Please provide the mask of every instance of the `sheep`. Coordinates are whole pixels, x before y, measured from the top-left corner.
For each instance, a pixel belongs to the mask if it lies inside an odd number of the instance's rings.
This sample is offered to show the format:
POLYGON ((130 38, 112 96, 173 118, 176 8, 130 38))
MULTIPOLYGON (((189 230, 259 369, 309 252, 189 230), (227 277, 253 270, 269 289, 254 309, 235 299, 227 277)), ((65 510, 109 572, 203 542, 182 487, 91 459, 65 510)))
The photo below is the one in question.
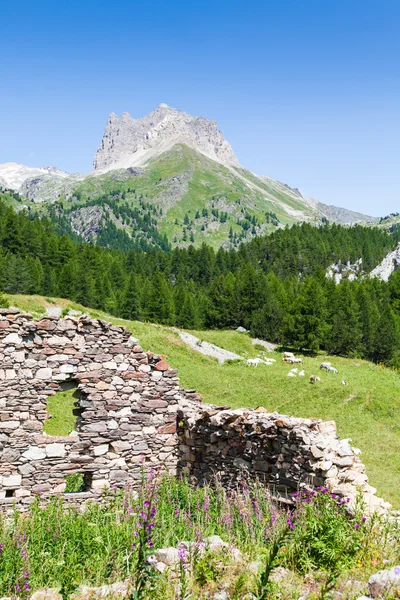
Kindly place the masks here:
POLYGON ((340 372, 335 368, 331 366, 325 370, 328 372, 331 372, 337 374, 340 372))
POLYGON ((315 384, 317 381, 321 381, 319 376, 311 375, 309 380, 311 384, 315 384))
POLYGON ((291 352, 284 352, 283 354, 283 358, 285 359, 294 358, 294 354, 291 352))
POLYGON ((331 363, 329 362, 323 362, 321 363, 319 368, 322 369, 328 370, 331 366, 331 363))
POLYGON ((270 358, 266 357, 268 358, 265 358, 265 362, 268 363, 276 363, 276 359, 270 358))
POLYGON ((290 358, 286 361, 292 364, 302 364, 302 360, 301 358, 297 358, 293 357, 294 358, 290 358))
POLYGON ((248 359, 247 362, 247 366, 250 366, 257 367, 259 363, 265 364, 264 361, 259 358, 254 358, 256 359, 248 359))
POLYGON ((306 371, 302 370, 298 373, 298 376, 303 376, 301 377, 305 376, 305 372, 306 371))
POLYGON ((341 384, 342 382, 342 386, 343 385, 347 386, 348 385, 346 380, 342 380, 341 384))

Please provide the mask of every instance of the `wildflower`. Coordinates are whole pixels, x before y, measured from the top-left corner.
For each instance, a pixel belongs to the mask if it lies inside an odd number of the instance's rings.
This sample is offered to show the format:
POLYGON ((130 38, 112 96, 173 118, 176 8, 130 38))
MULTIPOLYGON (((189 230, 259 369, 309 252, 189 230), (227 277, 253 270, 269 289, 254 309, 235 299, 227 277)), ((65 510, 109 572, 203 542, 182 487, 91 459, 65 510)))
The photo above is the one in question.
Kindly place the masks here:
POLYGON ((287 525, 288 523, 289 528, 293 530, 294 528, 294 524, 290 518, 286 520, 287 525))
POLYGON ((360 524, 355 524, 355 528, 357 531, 360 527, 360 524))
POLYGON ((178 547, 178 557, 182 567, 185 569, 187 568, 188 560, 188 555, 187 548, 182 544, 181 543, 178 547))
POLYGON ((367 518, 366 520, 366 517, 363 517, 362 520, 363 523, 366 522, 367 518))

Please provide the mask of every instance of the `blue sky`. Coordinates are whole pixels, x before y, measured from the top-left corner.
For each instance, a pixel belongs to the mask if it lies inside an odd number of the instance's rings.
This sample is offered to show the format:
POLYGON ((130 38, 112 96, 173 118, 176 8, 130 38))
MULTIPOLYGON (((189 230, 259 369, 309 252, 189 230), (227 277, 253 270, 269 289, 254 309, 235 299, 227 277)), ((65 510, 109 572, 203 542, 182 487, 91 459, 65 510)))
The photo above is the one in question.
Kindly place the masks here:
POLYGON ((162 102, 189 112, 215 119, 243 165, 259 174, 264 174, 300 188, 304 193, 322 201, 378 216, 400 210, 398 176, 400 133, 400 2, 396 0, 221 0, 215 1, 95 0, 0 0, 0 88, 0 162, 15 161, 34 166, 52 164, 71 172, 89 172, 109 112, 128 112, 135 117, 142 117, 162 102))

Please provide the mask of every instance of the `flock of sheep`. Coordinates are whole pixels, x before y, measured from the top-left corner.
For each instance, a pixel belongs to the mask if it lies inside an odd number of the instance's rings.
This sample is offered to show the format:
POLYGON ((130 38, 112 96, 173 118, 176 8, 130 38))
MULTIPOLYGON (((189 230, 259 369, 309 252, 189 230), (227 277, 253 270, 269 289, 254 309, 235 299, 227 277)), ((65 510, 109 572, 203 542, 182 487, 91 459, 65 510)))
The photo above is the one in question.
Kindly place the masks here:
MULTIPOLYGON (((256 367, 260 364, 272 365, 276 360, 268 357, 263 359, 259 358, 249 359, 247 361, 247 366, 251 366, 256 367)), ((283 355, 282 360, 287 363, 294 364, 302 364, 302 358, 296 358, 294 354, 290 352, 284 352, 283 355)), ((331 373, 338 374, 339 372, 336 368, 332 366, 330 362, 322 362, 319 368, 324 369, 327 373, 331 373)), ((304 377, 305 375, 305 371, 295 367, 288 372, 288 377, 297 377, 295 376, 304 377)), ((312 385, 321 380, 317 375, 311 375, 309 380, 312 385)), ((342 382, 343 385, 347 385, 347 383, 344 379, 342 382)))

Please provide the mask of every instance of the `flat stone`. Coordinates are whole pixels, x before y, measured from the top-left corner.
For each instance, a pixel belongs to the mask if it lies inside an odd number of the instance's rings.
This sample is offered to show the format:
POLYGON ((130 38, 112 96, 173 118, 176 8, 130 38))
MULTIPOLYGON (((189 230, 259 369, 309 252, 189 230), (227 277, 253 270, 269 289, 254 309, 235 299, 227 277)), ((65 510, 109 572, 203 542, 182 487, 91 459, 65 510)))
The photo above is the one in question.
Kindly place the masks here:
POLYGON ((95 456, 99 456, 103 455, 107 453, 109 449, 109 445, 107 444, 101 444, 103 445, 95 446, 94 445, 93 452, 95 456))
POLYGON ((15 474, 17 475, 12 475, 8 477, 3 477, 3 486, 6 488, 16 488, 20 486, 22 480, 21 475, 15 474))
POLYGON ((19 334, 15 333, 10 333, 3 339, 3 343, 6 344, 13 344, 17 345, 21 344, 23 340, 21 336, 19 334))
POLYGON ((53 444, 48 444, 46 447, 46 454, 49 458, 64 457, 66 454, 65 444, 59 443, 51 443, 53 444))
POLYGON ((52 377, 52 369, 50 368, 39 368, 35 375, 36 380, 37 379, 44 379, 42 380, 51 379, 52 377))
POLYGON ((170 369, 169 364, 165 361, 158 361, 160 362, 156 363, 155 368, 157 371, 166 371, 170 369))
POLYGON ((22 457, 26 458, 26 459, 34 461, 35 460, 40 460, 46 458, 46 453, 45 449, 40 447, 34 446, 29 446, 28 450, 25 451, 22 455, 22 457))

